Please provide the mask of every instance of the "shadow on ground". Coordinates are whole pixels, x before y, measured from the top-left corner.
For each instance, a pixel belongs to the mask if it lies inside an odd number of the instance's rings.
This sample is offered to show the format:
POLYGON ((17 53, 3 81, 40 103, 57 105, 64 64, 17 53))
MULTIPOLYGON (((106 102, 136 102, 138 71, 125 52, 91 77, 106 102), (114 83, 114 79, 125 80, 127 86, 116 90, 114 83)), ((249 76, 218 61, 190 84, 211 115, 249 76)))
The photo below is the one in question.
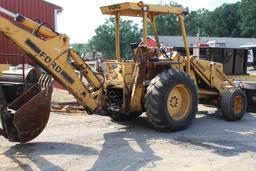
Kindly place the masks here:
POLYGON ((242 153, 251 152, 256 152, 256 126, 255 128, 256 122, 256 115, 251 114, 247 114, 242 120, 234 122, 230 122, 222 120, 218 116, 214 115, 207 115, 201 118, 197 118, 196 121, 192 127, 193 128, 182 132, 181 134, 172 139, 177 142, 184 143, 201 147, 209 150, 216 154, 226 157, 236 156, 242 153), (185 132, 187 132, 187 136, 185 132))
MULTIPOLYGON (((84 155, 97 155, 98 153, 95 149, 88 147, 68 143, 50 142, 39 142, 41 143, 36 143, 18 144, 10 148, 8 151, 4 152, 4 156, 5 155, 11 159, 16 163, 20 166, 19 167, 27 171, 34 170, 28 165, 23 163, 22 161, 25 158, 29 160, 35 164, 40 170, 63 170, 62 168, 49 161, 44 158, 43 159, 43 155, 79 155, 77 156, 84 155)), ((61 156, 59 159, 61 160, 61 156)))
POLYGON ((65 143, 49 142, 22 144, 13 146, 7 151, 4 154, 10 158, 25 170, 33 170, 30 166, 22 163, 20 159, 24 156, 36 164, 39 169, 44 170, 63 170, 59 167, 42 157, 44 155, 79 155, 92 155, 99 156, 90 170, 105 170, 110 167, 114 170, 138 170, 141 168, 154 168, 157 162, 163 160, 159 153, 158 153, 152 149, 152 143, 158 142, 155 140, 162 140, 170 144, 171 149, 171 144, 181 146, 186 150, 186 148, 198 148, 209 151, 218 155, 226 157, 235 156, 247 152, 256 152, 256 115, 248 114, 239 122, 228 122, 221 119, 218 116, 210 114, 212 115, 201 115, 195 121, 189 129, 182 131, 171 133, 163 133, 153 130, 145 117, 141 117, 136 120, 127 122, 122 122, 123 127, 119 129, 108 132, 103 135, 104 139, 104 143, 100 152, 96 151, 94 148, 78 145, 65 143))
POLYGON ((256 115, 248 114, 245 116, 243 120, 236 122, 227 122, 215 115, 211 114, 212 115, 202 115, 202 117, 197 118, 193 124, 189 129, 183 131, 171 133, 163 133, 154 131, 148 123, 146 117, 141 117, 137 120, 120 123, 126 126, 118 131, 120 132, 104 133, 104 139, 105 141, 101 151, 97 160, 91 170, 101 170, 110 164, 114 170, 137 170, 143 167, 154 167, 156 161, 162 160, 162 158, 153 151, 150 146, 150 141, 162 139, 172 144, 183 146, 185 151, 186 148, 197 147, 208 150, 218 155, 224 156, 226 157, 238 155, 245 152, 256 152, 256 127, 255 129, 256 121, 256 115), (139 146, 138 150, 135 150, 129 146, 130 142, 139 146), (112 163, 111 164, 112 159, 116 159, 116 158, 120 159, 112 163))
POLYGON ((97 160, 94 164, 91 170, 104 170, 104 167, 111 165, 112 170, 138 170, 141 168, 155 168, 155 162, 163 159, 159 156, 157 156, 151 148, 149 143, 146 141, 150 138, 149 131, 153 131, 145 118, 136 119, 138 120, 122 123, 128 126, 123 128, 118 131, 104 134, 104 143, 101 151, 97 160), (131 146, 132 143, 132 148, 131 146))

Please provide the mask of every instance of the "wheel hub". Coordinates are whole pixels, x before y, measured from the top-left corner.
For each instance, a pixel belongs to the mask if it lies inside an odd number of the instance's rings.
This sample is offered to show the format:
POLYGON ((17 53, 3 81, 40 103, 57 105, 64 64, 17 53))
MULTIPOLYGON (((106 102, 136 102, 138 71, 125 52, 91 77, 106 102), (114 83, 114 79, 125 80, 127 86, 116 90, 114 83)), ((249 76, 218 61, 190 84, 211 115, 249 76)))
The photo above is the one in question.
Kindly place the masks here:
POLYGON ((168 98, 167 105, 167 107, 168 111, 170 116, 175 120, 181 120, 187 116, 192 104, 191 100, 192 100, 191 94, 185 86, 181 84, 177 85, 170 91, 168 98))
POLYGON ((241 96, 236 96, 234 101, 233 104, 233 109, 235 113, 240 113, 243 109, 243 100, 241 96))

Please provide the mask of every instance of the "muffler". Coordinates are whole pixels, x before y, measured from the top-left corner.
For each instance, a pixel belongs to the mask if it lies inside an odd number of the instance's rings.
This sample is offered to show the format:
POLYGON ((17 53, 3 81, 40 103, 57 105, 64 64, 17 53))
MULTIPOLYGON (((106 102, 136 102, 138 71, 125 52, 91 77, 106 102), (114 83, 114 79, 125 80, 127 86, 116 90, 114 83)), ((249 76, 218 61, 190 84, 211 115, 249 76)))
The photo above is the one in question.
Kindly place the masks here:
MULTIPOLYGON (((48 121, 50 112, 51 103, 52 85, 44 83, 37 83, 27 90, 20 96, 11 103, 7 105, 2 100, 0 107, 0 113, 2 125, 2 129, 0 129, 0 134, 12 142, 17 142, 24 143, 30 141, 39 135, 44 129, 48 121)), ((42 79, 39 80, 45 80, 49 81, 49 79, 42 79)), ((44 74, 40 77, 46 77, 44 74)))

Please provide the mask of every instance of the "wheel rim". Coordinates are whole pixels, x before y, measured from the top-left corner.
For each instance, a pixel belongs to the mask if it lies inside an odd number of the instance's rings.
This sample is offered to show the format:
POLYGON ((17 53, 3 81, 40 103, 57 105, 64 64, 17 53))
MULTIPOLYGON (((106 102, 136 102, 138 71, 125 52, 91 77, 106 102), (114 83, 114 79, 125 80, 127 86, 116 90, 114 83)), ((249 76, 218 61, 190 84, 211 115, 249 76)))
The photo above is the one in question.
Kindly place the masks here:
POLYGON ((176 85, 170 92, 168 96, 167 107, 169 114, 174 120, 181 120, 185 118, 188 115, 192 105, 192 99, 191 94, 188 90, 183 84, 178 84, 180 85, 176 85))
POLYGON ((243 109, 244 104, 243 99, 241 96, 236 96, 233 103, 233 109, 235 113, 240 113, 243 109))

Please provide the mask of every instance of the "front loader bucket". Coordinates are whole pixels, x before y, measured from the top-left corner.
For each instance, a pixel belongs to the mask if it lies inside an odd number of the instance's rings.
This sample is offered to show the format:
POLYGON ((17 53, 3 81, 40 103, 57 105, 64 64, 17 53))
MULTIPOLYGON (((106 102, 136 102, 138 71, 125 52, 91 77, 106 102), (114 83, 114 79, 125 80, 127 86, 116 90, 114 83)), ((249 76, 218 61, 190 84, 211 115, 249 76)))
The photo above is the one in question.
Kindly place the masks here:
POLYGON ((2 124, 3 126, 2 135, 10 140, 8 141, 25 143, 35 138, 42 132, 46 125, 48 121, 50 112, 51 102, 52 86, 42 89, 40 85, 37 83, 29 89, 14 101, 8 105, 6 110, 2 111, 1 116, 2 124))

